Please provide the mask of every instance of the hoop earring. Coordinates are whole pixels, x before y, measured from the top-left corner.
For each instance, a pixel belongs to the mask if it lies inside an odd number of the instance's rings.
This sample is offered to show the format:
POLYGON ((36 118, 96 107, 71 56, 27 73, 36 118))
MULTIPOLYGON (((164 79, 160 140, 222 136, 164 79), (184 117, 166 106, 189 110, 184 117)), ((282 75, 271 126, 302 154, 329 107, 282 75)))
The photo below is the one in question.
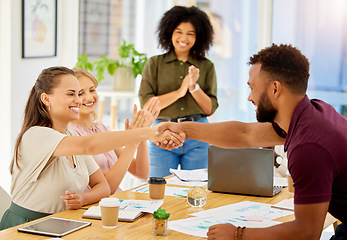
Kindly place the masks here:
POLYGON ((50 111, 50 105, 48 108, 48 111, 50 111))

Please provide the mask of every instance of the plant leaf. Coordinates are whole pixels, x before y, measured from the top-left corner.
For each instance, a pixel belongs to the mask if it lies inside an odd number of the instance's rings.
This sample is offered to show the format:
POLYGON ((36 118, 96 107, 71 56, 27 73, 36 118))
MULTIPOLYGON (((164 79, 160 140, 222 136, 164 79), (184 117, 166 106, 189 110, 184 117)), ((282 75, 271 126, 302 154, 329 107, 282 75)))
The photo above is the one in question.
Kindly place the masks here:
POLYGON ((166 210, 164 209, 159 208, 158 210, 153 213, 153 217, 159 219, 165 219, 169 218, 170 214, 171 213, 166 213, 166 210))

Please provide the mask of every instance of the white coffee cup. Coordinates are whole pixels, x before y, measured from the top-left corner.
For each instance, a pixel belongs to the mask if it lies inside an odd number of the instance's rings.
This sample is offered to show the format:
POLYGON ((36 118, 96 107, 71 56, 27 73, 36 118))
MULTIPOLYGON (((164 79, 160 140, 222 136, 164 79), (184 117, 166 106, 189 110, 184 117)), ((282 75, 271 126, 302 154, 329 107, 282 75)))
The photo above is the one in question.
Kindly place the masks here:
POLYGON ((119 210, 120 202, 118 198, 114 198, 111 197, 107 198, 102 198, 99 203, 100 209, 101 209, 101 213, 102 223, 103 227, 108 228, 113 228, 117 227, 118 221, 119 210))

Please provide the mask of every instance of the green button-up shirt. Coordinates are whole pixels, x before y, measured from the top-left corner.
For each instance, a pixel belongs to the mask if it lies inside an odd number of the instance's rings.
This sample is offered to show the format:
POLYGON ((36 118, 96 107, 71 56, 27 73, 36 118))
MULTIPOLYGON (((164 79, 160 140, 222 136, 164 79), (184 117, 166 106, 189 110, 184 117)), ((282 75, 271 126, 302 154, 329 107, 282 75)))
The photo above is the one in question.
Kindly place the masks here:
MULTIPOLYGON (((139 91, 139 97, 141 108, 152 96, 159 96, 179 89, 183 80, 188 73, 189 66, 193 65, 200 69, 199 78, 197 82, 202 90, 211 98, 212 104, 212 115, 218 107, 217 96, 217 88, 216 75, 214 65, 210 60, 206 59, 197 60, 190 57, 186 62, 179 61, 173 51, 170 52, 162 55, 154 56, 149 59, 144 68, 142 75, 142 79, 139 91)), ((162 109, 158 117, 160 119, 176 118, 195 115, 196 114, 200 114, 205 115, 188 90, 186 95, 164 109, 162 109)))

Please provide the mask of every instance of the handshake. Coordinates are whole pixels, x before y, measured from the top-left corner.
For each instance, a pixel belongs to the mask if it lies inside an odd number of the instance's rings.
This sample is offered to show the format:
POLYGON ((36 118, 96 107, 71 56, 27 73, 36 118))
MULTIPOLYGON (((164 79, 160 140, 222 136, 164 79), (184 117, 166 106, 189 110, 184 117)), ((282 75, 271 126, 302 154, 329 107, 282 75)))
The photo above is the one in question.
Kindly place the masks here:
POLYGON ((153 127, 155 131, 154 138, 150 139, 155 145, 160 147, 164 149, 171 150, 178 147, 182 146, 186 138, 186 135, 181 126, 177 123, 167 122, 163 122, 153 127))
MULTIPOLYGON (((184 132, 182 127, 177 123, 168 122, 164 122, 150 128, 149 127, 150 133, 149 135, 146 134, 148 140, 152 141, 155 145, 160 147, 164 149, 171 150, 178 147, 182 146, 186 138, 186 134, 184 132)), ((133 129, 151 126, 155 120, 158 116, 160 111, 159 106, 160 102, 158 97, 152 97, 145 105, 141 111, 137 111, 137 107, 138 106, 134 105, 133 114, 131 124, 126 118, 125 129, 133 129)))

